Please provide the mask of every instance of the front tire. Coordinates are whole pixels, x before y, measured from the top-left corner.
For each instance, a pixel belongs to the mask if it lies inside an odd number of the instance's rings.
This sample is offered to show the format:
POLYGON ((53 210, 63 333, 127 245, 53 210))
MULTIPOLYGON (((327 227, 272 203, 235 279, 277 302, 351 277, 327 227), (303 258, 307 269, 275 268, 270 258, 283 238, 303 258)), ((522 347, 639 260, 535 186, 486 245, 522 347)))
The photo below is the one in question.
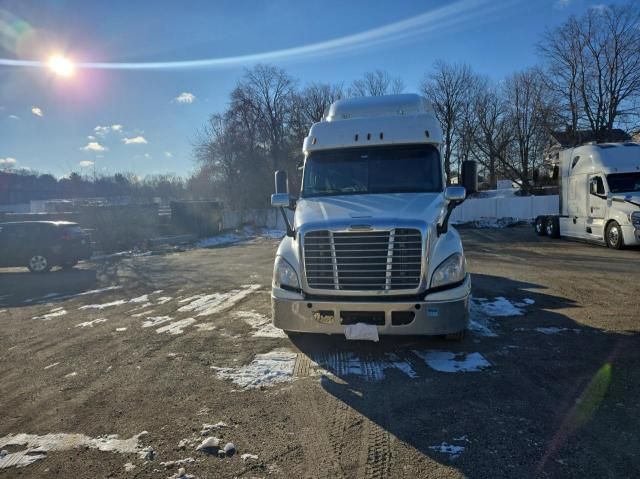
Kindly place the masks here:
POLYGON ((547 218, 544 216, 538 216, 535 221, 535 230, 537 235, 540 236, 546 236, 547 234, 547 228, 546 230, 547 222, 547 218))
POLYGON ((554 238, 560 238, 559 225, 559 221, 558 217, 548 217, 546 223, 546 233, 549 237, 554 238))
POLYGON ((608 247, 614 249, 619 250, 624 248, 624 243, 622 231, 620 225, 615 221, 611 221, 607 226, 605 234, 605 240, 608 247))
POLYGON ((29 270, 33 273, 43 273, 47 272, 52 268, 47 257, 43 255, 36 254, 32 256, 29 260, 28 266, 29 270))

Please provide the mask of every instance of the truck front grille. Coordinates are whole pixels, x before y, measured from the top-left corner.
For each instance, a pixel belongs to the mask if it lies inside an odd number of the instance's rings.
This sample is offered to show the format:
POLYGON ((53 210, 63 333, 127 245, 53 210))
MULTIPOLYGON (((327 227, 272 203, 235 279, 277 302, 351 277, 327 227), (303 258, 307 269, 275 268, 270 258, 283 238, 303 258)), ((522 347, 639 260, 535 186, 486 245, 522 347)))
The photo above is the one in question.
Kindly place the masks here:
POLYGON ((418 288, 421 276, 422 256, 422 237, 419 229, 398 229, 387 231, 361 232, 334 232, 326 230, 307 232, 304 237, 304 255, 307 283, 310 288, 331 290, 366 291, 410 290, 418 288))

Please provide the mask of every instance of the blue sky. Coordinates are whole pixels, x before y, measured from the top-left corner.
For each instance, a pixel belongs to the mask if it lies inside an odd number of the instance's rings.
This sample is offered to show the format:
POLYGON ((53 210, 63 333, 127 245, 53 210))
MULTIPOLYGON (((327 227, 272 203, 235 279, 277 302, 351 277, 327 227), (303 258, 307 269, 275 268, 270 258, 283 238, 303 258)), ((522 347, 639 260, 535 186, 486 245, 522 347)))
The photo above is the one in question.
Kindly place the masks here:
POLYGON ((245 60, 220 60, 215 66, 147 69, 77 69, 72 78, 57 77, 45 68, 0 65, 0 167, 23 167, 60 176, 71 173, 130 172, 140 175, 159 173, 189 174, 195 168, 191 150, 196 130, 204 124, 210 114, 225 109, 229 93, 245 69, 261 58, 284 68, 303 85, 309 81, 348 82, 378 67, 404 79, 408 91, 416 91, 421 79, 436 59, 469 63, 474 70, 498 80, 514 71, 536 64, 535 44, 546 30, 600 2, 581 0, 492 1, 486 0, 373 2, 369 0, 291 1, 126 1, 0 0, 0 59, 45 61, 54 53, 64 54, 78 62, 117 62, 140 63, 196 60, 251 56, 245 60))

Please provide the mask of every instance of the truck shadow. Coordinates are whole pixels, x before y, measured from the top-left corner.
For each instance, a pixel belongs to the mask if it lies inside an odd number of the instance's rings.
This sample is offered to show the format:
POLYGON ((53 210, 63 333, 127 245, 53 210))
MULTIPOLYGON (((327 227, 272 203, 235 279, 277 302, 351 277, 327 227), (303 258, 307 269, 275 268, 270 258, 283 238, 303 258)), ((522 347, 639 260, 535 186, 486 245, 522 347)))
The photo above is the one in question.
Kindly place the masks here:
MULTIPOLYGON (((439 338, 403 337, 383 337, 379 343, 347 342, 341 337, 306 335, 294 338, 294 344, 320 367, 322 390, 349 407, 351 414, 365 416, 373 427, 383 430, 389 444, 394 437, 420 453, 417 459, 404 448, 402 456, 413 458, 405 464, 395 463, 391 449, 380 449, 390 456, 376 459, 387 463, 389 478, 403 469, 406 476, 420 477, 433 470, 433 461, 458 470, 467 477, 637 477, 640 465, 636 452, 640 415, 634 414, 640 381, 640 335, 615 333, 583 326, 557 311, 576 306, 572 301, 549 294, 542 286, 485 275, 474 275, 474 296, 486 295, 491 284, 492 296, 504 296, 517 305, 526 297, 536 302, 522 307, 522 316, 490 318, 487 323, 496 336, 470 334, 460 343, 451 343, 439 338)), ((481 312, 476 301, 472 318, 477 321, 481 312)), ((367 442, 372 435, 363 431, 361 440, 367 442)))

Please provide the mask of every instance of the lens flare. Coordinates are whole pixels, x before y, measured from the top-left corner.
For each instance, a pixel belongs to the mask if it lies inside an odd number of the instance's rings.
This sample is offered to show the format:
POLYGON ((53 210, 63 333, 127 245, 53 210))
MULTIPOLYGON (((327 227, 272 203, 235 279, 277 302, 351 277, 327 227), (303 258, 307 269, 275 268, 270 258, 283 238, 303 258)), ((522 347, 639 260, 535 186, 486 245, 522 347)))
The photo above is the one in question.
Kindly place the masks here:
POLYGON ((75 67, 72 61, 64 56, 58 55, 53 55, 48 61, 48 65, 50 70, 57 75, 64 77, 69 77, 73 75, 75 71, 75 67))

